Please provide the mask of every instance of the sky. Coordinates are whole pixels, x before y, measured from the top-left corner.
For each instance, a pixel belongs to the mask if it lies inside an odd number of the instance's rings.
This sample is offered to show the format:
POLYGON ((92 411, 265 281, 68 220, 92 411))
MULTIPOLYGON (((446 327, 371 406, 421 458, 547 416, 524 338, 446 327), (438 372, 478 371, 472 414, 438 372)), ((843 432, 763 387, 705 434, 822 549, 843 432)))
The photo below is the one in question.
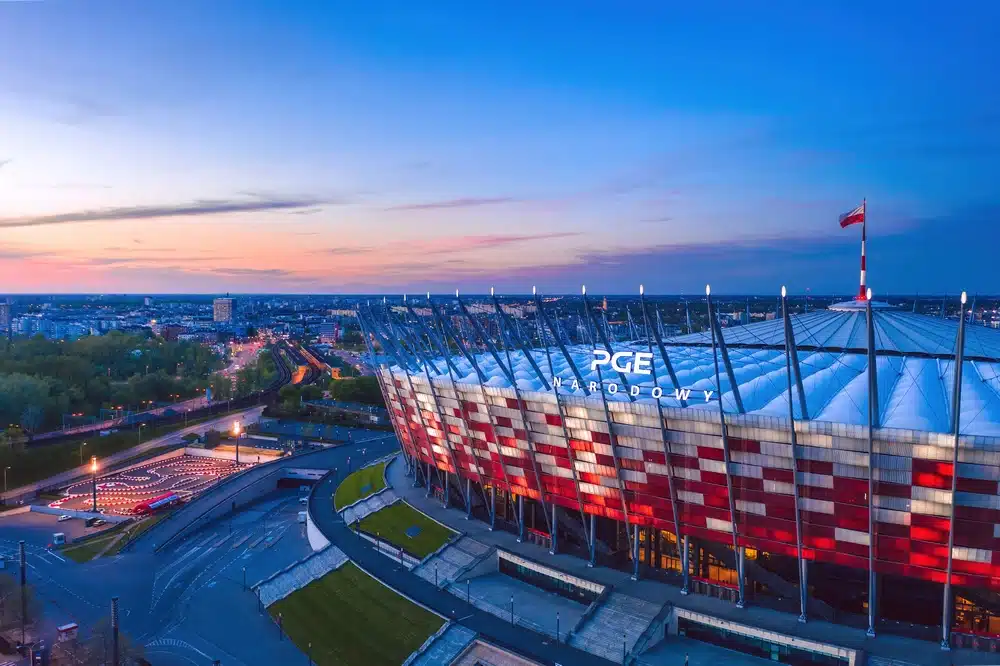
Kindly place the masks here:
POLYGON ((954 13, 937 2, 585 2, 338 1, 160 0, 0 2, 0 292, 390 293, 435 291, 576 292, 584 282, 591 293, 692 293, 773 293, 854 294, 858 280, 860 227, 839 228, 838 215, 868 201, 868 283, 876 293, 1000 293, 994 259, 1000 247, 1000 86, 996 85, 1000 43, 995 37, 1000 5, 981 2, 954 13))

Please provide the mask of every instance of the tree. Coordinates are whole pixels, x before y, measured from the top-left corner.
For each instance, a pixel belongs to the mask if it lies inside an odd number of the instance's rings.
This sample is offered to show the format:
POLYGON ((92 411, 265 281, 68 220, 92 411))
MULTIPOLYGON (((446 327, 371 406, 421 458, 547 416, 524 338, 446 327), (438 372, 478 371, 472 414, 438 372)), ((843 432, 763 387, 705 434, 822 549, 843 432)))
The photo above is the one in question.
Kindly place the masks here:
POLYGON ((333 383, 330 389, 332 399, 347 402, 354 402, 366 404, 385 406, 376 376, 366 376, 362 377, 341 379, 333 383))
POLYGON ((28 405, 21 414, 20 420, 20 424, 23 429, 31 438, 41 425, 44 412, 38 405, 28 405))
MULTIPOLYGON (((4 628, 20 626, 22 616, 21 612, 20 587, 19 583, 12 575, 0 574, 0 627, 4 628)), ((43 607, 41 602, 38 598, 32 585, 28 584, 26 590, 27 623, 29 627, 41 620, 43 607)))

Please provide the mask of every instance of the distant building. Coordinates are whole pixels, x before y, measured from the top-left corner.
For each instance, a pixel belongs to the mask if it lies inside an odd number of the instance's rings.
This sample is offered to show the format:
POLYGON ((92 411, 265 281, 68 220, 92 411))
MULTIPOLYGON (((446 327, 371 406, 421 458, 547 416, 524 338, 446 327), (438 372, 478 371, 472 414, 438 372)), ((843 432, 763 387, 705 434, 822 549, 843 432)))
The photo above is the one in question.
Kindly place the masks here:
POLYGON ((319 325, 319 339, 321 343, 328 344, 335 343, 340 337, 340 328, 339 324, 328 322, 324 322, 319 325))
POLYGON ((144 300, 144 306, 149 307, 153 305, 154 301, 155 300, 151 297, 145 297, 144 300))
POLYGON ((213 302, 213 321, 219 323, 230 323, 233 321, 234 307, 234 299, 230 298, 216 298, 213 302))
POLYGON ((8 301, 0 302, 0 331, 9 331, 12 323, 12 304, 8 301))

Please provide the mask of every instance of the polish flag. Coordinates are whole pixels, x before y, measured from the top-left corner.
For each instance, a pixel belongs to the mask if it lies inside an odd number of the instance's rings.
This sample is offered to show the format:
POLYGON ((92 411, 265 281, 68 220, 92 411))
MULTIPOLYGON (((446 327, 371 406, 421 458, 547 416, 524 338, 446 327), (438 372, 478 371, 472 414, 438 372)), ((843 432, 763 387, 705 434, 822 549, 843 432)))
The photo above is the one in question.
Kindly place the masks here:
POLYGON ((848 213, 840 216, 839 221, 842 228, 855 224, 865 222, 866 206, 864 203, 848 213))

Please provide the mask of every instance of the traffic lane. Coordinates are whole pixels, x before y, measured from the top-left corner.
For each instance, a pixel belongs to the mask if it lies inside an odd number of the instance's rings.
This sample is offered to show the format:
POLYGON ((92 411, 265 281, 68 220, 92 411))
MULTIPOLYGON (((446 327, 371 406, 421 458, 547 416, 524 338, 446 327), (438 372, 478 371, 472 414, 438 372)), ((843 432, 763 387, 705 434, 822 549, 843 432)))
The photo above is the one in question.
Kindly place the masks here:
POLYGON ((392 588, 413 600, 477 632, 490 641, 546 663, 574 664, 580 666, 608 666, 612 662, 561 643, 557 643, 527 629, 513 627, 508 623, 465 602, 449 592, 438 588, 406 570, 401 571, 393 561, 375 551, 366 540, 360 538, 349 529, 333 508, 332 496, 338 481, 328 474, 315 488, 310 500, 310 512, 313 520, 322 533, 354 562, 392 588))

